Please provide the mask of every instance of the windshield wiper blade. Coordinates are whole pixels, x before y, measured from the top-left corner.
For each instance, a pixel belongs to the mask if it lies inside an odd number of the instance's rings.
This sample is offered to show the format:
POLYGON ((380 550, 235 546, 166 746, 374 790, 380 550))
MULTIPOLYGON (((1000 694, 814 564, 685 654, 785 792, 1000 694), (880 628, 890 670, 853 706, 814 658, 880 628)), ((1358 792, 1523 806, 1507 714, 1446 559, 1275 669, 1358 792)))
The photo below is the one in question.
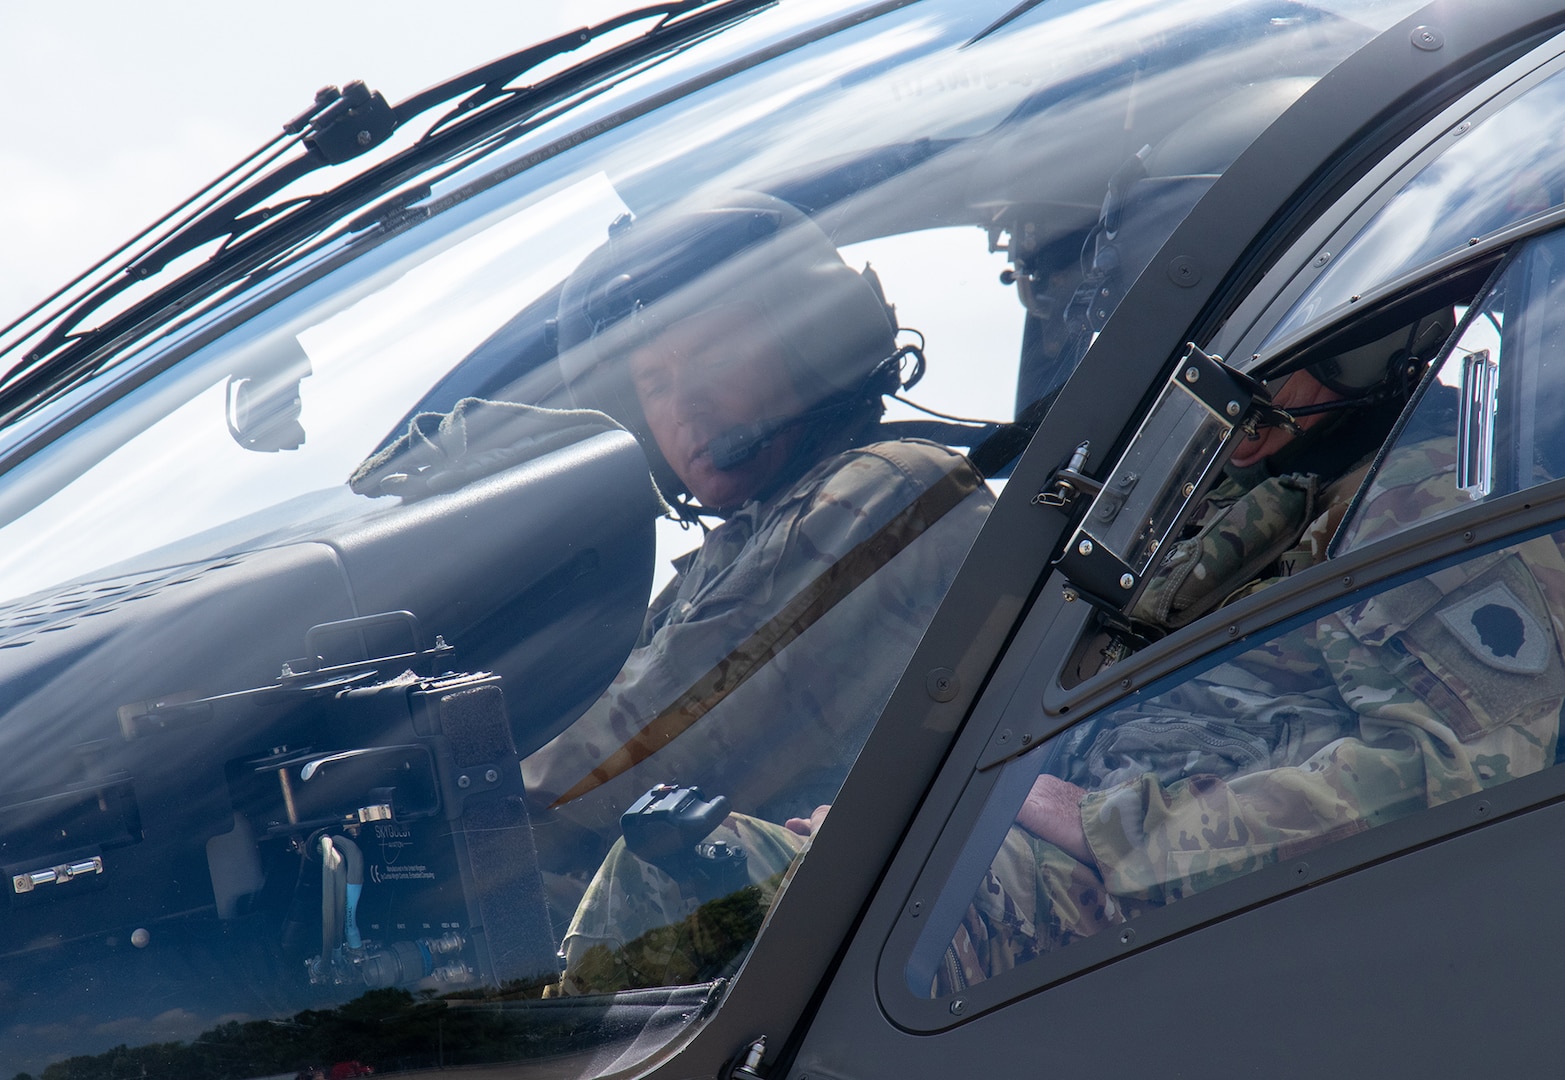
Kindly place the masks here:
MULTIPOLYGON (((361 83, 323 89, 309 108, 283 126, 282 133, 80 276, 0 330, 0 337, 21 330, 0 346, 0 377, 0 426, 4 426, 55 390, 91 373, 96 343, 109 341, 205 288, 201 296, 236 280, 341 219, 345 206, 364 203, 434 161, 461 151, 458 137, 475 141, 470 122, 486 119, 486 104, 510 105, 531 91, 549 87, 556 99, 601 77, 606 59, 621 67, 655 56, 778 2, 774 0, 671 0, 630 11, 603 23, 570 31, 483 65, 420 92, 393 107, 361 83), (312 171, 351 160, 379 145, 418 115, 466 94, 456 107, 435 121, 413 146, 326 191, 270 206, 267 200, 312 171), (131 286, 151 279, 180 257, 219 239, 223 243, 202 264, 99 326, 82 328, 89 315, 131 286), (653 18, 658 22, 641 35, 556 73, 537 86, 511 90, 507 84, 541 64, 624 27, 653 18), (265 171, 278 158, 300 145, 306 152, 265 171)), ((517 123, 516 109, 504 108, 494 120, 499 126, 517 123)))

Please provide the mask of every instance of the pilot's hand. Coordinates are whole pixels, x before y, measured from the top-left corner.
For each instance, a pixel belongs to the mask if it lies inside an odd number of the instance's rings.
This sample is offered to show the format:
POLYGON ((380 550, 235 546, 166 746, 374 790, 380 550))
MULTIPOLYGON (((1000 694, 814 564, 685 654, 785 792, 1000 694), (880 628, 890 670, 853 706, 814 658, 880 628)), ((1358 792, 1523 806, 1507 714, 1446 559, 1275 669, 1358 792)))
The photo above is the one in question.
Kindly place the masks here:
POLYGON ((1029 832, 1054 844, 1088 866, 1096 864, 1087 844, 1080 813, 1080 802, 1087 791, 1058 777, 1046 774, 1038 777, 1017 814, 1016 821, 1029 832))
POLYGON ((813 835, 825 819, 830 808, 830 804, 818 806, 807 819, 803 818, 790 818, 785 823, 785 827, 791 831, 801 836, 808 837, 813 835))

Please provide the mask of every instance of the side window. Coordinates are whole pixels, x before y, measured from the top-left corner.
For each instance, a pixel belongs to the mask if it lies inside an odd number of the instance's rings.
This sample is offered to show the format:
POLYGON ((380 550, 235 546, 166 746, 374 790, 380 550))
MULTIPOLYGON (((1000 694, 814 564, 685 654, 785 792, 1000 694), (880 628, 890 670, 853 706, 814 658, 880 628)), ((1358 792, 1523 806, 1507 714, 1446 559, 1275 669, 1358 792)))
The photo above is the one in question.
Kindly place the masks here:
POLYGON ((1424 809, 1491 788, 1554 765, 1565 679, 1556 624, 1565 613, 1565 530, 1493 550, 1312 617, 1260 645, 1229 653, 1091 717, 1006 765, 905 973, 913 993, 936 998, 956 992, 1222 883, 1424 809))
POLYGON ((1514 252, 1485 295, 1467 314, 1462 332, 1444 354, 1358 500, 1336 543, 1338 550, 1349 550, 1472 503, 1510 494, 1565 474, 1565 429, 1562 424, 1565 390, 1558 375, 1565 360, 1561 298, 1565 283, 1565 232, 1539 238, 1514 252))

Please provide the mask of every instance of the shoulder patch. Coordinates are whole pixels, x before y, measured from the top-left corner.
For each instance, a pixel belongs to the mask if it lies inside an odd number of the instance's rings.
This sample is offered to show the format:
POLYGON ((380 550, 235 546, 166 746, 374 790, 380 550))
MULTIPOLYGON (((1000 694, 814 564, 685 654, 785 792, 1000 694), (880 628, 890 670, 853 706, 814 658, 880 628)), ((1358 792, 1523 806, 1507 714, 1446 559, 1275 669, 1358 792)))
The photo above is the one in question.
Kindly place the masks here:
POLYGON ((1435 612, 1439 619, 1464 647, 1483 663, 1499 670, 1519 674, 1540 674, 1546 670, 1553 647, 1550 632, 1517 595, 1505 583, 1497 583, 1435 612))

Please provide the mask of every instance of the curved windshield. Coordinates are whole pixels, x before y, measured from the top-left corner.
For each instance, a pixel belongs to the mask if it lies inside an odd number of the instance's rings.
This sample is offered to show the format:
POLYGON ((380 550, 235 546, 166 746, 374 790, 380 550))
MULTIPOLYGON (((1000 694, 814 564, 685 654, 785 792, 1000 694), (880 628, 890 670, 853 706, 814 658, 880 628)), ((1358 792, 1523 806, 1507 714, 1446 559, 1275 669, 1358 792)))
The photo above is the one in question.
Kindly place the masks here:
POLYGON ((1555 74, 1482 119, 1461 121, 1433 148, 1434 160, 1425 162, 1355 235, 1335 240, 1343 248, 1267 338, 1279 342, 1353 301, 1445 255, 1454 253, 1503 229, 1565 203, 1565 153, 1555 140, 1540 137, 1565 103, 1565 75, 1555 74), (1503 172, 1496 169, 1496 162, 1506 162, 1503 172))
POLYGON ((690 1037, 734 976, 832 802, 1029 434, 1133 278, 1209 184, 1313 80, 1403 11, 1395 3, 1302 5, 1291 0, 913 4, 715 72, 700 67, 733 58, 717 38, 678 58, 702 85, 653 108, 673 69, 642 71, 599 99, 591 139, 557 117, 554 143, 453 174, 420 223, 365 242, 360 257, 206 323, 52 404, 50 422, 79 407, 79 423, 0 478, 0 853, 11 906, 0 944, 14 1006, 0 1016, 12 1071, 265 1076, 534 1061, 551 1076, 595 1076, 647 1067, 690 1037))

